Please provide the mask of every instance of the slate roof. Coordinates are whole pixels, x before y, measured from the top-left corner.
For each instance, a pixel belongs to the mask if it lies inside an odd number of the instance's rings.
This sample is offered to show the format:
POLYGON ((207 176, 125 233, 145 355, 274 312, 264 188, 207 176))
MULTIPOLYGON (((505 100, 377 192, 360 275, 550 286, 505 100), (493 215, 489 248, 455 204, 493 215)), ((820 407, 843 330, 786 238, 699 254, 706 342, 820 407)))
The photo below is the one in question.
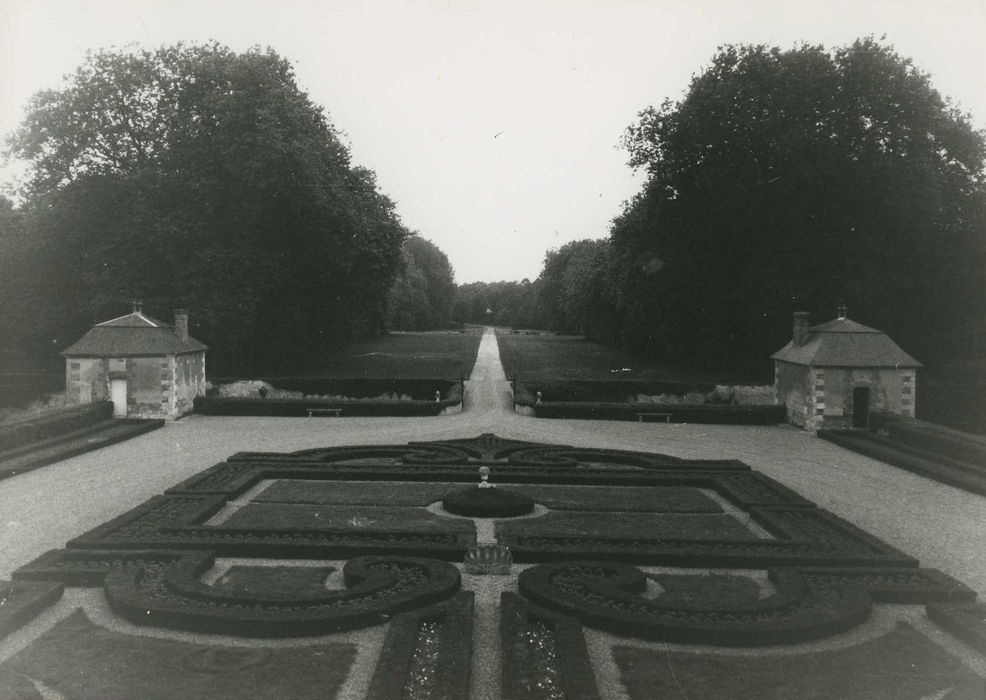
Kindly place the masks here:
POLYGON ((885 333, 846 318, 837 319, 811 327, 805 344, 797 345, 793 340, 770 357, 774 359, 800 365, 819 367, 903 367, 914 368, 924 366, 903 350, 885 333))
POLYGON ((137 310, 129 314, 98 324, 92 328, 80 339, 60 354, 64 356, 113 356, 117 357, 130 356, 150 356, 188 353, 204 351, 209 347, 190 336, 186 342, 179 338, 172 326, 147 316, 137 310))

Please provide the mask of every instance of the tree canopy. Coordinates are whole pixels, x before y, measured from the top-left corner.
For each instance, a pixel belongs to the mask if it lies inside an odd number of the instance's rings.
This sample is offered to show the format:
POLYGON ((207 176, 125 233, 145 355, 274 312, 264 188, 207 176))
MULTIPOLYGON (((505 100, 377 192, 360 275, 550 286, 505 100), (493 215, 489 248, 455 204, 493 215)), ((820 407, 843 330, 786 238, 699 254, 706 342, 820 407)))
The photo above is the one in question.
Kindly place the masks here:
POLYGON ((492 324, 519 328, 541 328, 548 327, 548 322, 542 315, 539 304, 538 283, 525 279, 521 281, 474 282, 457 286, 453 309, 453 318, 457 323, 492 324))
POLYGON ((645 187, 625 208, 611 229, 613 283, 621 317, 614 339, 636 347, 723 362, 760 360, 790 338, 790 311, 807 310, 824 319, 833 317, 839 300, 846 300, 852 315, 887 332, 918 357, 933 363, 957 349, 967 320, 983 316, 985 298, 984 139, 911 62, 871 38, 832 52, 808 44, 787 51, 761 46, 722 47, 707 68, 694 78, 684 99, 644 110, 624 138, 631 165, 649 174, 645 187))
POLYGON ((388 299, 388 327, 397 330, 428 330, 446 328, 451 324, 453 302, 455 291, 454 273, 446 255, 433 243, 414 234, 405 240, 403 245, 401 270, 390 291, 388 299))
POLYGON ((560 332, 581 334, 595 340, 610 341, 613 335, 612 319, 615 311, 612 296, 613 288, 612 281, 614 272, 611 268, 610 246, 607 240, 585 240, 572 241, 558 249, 547 251, 542 271, 538 279, 540 313, 550 329, 560 332))
MULTIPOLYGON (((35 275, 28 296, 45 310, 39 325, 36 312, 16 303, 4 306, 5 323, 27 344, 67 345, 92 322, 120 314, 127 300, 139 297, 149 311, 167 314, 172 307, 190 307, 193 330, 212 346, 211 362, 222 371, 260 371, 306 361, 323 348, 379 331, 384 327, 388 291, 398 271, 402 241, 407 235, 389 199, 378 192, 373 173, 351 163, 348 149, 322 111, 297 85, 290 63, 270 50, 253 49, 240 54, 215 43, 207 46, 171 46, 152 51, 103 51, 91 54, 63 88, 38 93, 28 105, 25 121, 9 142, 10 153, 30 164, 30 176, 23 191, 35 275)), ((4 250, 4 271, 22 266, 21 252, 4 250)))

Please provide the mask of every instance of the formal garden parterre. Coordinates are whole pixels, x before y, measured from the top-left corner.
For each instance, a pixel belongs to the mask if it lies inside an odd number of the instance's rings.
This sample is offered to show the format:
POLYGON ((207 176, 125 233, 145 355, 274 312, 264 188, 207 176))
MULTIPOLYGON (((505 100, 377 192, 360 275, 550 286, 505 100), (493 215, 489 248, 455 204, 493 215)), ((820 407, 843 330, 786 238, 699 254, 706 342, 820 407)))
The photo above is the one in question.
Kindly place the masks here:
POLYGON ((19 568, 1 589, 0 632, 19 645, 0 665, 0 697, 45 697, 49 689, 69 697, 132 697, 150 688, 160 696, 235 697, 234 692, 292 698, 356 693, 371 698, 533 697, 653 697, 656 688, 671 697, 722 697, 729 688, 758 688, 757 697, 922 697, 943 689, 954 700, 986 690, 981 606, 972 590, 830 513, 737 460, 688 460, 657 454, 530 443, 486 435, 477 438, 393 445, 318 448, 289 453, 240 452, 19 568), (513 493, 535 504, 517 515, 451 513, 442 503, 475 492, 513 493), (462 564, 491 544, 511 549, 494 574, 480 574, 462 564), (165 685, 164 658, 185 659, 191 670, 165 685), (96 679, 85 672, 95 653, 109 655, 96 679), (492 488, 479 488, 481 468, 490 481, 492 488), (43 610, 58 619, 37 623, 43 610), (929 606, 918 622, 914 606, 929 606))

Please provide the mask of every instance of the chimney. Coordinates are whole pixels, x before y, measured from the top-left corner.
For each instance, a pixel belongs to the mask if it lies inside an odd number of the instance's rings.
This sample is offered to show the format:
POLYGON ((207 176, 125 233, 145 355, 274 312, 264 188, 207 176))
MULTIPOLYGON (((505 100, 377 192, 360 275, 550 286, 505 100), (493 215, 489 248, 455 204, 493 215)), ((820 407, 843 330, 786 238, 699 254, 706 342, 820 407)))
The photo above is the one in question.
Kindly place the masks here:
POLYGON ((793 341, 796 346, 801 346, 807 341, 809 332, 810 315, 808 312, 796 311, 793 316, 793 341))
POLYGON ((189 337, 188 328, 188 314, 186 309, 174 309, 174 331, 179 338, 183 341, 188 341, 189 337))

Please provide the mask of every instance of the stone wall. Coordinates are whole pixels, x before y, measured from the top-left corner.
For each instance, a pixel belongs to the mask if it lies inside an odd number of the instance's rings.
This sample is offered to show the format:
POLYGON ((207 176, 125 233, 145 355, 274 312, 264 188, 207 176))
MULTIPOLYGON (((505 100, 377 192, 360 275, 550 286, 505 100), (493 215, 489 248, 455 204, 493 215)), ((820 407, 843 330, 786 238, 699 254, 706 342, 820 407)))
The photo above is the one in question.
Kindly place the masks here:
POLYGON ((811 429, 808 424, 811 418, 809 410, 809 379, 807 367, 780 361, 775 361, 775 384, 778 400, 787 407, 788 423, 801 427, 811 429))
POLYGON ((192 412, 195 397, 205 395, 206 387, 205 352, 178 355, 175 359, 175 379, 176 415, 179 416, 188 414, 192 412))
POLYGON ((79 404, 85 404, 109 399, 108 362, 105 358, 86 358, 72 357, 66 359, 66 394, 70 403, 79 404))
POLYGON ((916 373, 914 369, 880 368, 811 368, 778 361, 775 365, 775 385, 779 399, 787 408, 788 422, 813 432, 821 428, 832 429, 853 427, 853 390, 864 386, 870 390, 869 411, 890 413, 913 417, 916 397, 916 373))

